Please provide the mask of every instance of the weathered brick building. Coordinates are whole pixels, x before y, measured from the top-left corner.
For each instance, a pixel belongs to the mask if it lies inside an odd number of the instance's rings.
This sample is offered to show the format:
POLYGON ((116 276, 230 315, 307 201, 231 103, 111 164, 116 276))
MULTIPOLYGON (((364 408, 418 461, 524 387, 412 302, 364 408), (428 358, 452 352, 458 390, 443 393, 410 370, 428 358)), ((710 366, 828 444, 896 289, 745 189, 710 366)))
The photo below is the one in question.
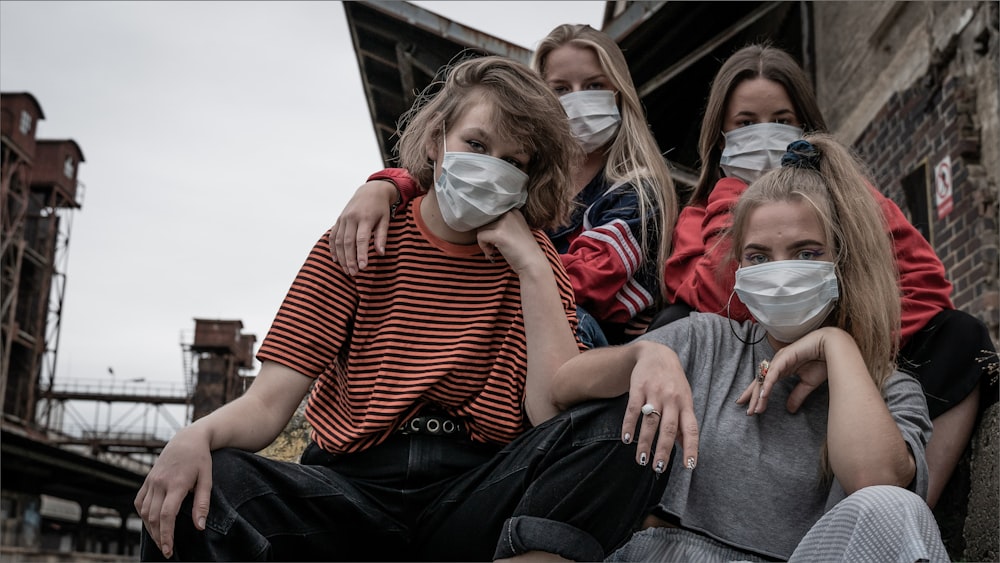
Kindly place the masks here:
POLYGON ((989 326, 996 341, 1000 300, 998 248, 998 187, 1000 180, 1000 137, 997 18, 997 2, 875 2, 855 3, 819 2, 814 11, 816 34, 817 96, 833 131, 842 141, 851 142, 869 164, 881 190, 892 198, 931 242, 947 269, 955 290, 952 296, 955 306, 976 316, 989 326), (949 188, 943 174, 950 176, 950 200, 936 195, 949 188))

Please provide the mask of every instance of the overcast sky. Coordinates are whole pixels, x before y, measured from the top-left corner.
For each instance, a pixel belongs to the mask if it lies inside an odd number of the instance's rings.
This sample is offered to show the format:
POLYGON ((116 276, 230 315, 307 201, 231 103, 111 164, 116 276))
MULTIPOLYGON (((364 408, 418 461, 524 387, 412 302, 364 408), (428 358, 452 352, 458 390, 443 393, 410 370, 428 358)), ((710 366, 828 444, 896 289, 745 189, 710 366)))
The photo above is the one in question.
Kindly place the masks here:
MULTIPOLYGON (((242 319, 245 331, 262 339, 289 285, 313 243, 329 227, 357 186, 382 166, 341 2, 29 2, 0 1, 0 91, 33 93, 46 117, 38 125, 38 139, 75 139, 85 155, 77 177, 86 186, 82 208, 73 214, 56 379, 108 379, 111 366, 118 378, 183 383, 181 338, 190 339, 195 318, 242 319)), ((599 29, 605 2, 445 2, 413 2, 446 17, 530 49, 553 27, 561 23, 588 23, 599 29)))

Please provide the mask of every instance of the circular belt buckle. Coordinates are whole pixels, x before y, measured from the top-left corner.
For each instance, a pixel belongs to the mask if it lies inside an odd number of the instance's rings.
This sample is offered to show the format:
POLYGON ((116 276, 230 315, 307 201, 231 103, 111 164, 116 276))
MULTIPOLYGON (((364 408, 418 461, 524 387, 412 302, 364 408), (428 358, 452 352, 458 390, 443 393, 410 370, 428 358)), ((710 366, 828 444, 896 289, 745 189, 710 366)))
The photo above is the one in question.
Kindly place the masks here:
POLYGON ((432 434, 436 434, 440 432, 441 428, 441 423, 438 419, 434 418, 429 418, 426 422, 426 428, 428 432, 432 434))

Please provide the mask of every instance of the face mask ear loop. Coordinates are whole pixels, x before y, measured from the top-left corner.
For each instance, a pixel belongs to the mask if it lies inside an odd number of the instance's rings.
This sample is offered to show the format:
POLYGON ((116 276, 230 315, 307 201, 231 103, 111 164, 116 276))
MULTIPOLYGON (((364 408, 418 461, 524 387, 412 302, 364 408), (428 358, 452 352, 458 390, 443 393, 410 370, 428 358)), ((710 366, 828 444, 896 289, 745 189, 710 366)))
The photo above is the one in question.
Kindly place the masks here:
POLYGON ((744 344, 752 346, 761 342, 766 336, 766 330, 758 340, 751 342, 742 339, 736 331, 734 327, 733 320, 730 313, 730 307, 731 301, 735 294, 735 288, 730 295, 726 305, 726 316, 730 329, 734 336, 744 344))

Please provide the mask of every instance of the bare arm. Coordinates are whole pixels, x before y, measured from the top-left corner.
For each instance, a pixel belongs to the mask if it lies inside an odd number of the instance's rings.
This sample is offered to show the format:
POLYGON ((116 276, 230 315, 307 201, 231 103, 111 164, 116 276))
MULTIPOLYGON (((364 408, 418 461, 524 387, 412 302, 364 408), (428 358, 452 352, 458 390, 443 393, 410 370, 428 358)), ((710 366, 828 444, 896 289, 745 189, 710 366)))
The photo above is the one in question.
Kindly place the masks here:
POLYGON ((497 250, 518 275, 521 283, 521 299, 527 342, 527 370, 524 405, 529 419, 534 426, 561 412, 551 400, 550 388, 552 376, 565 361, 580 354, 576 339, 571 330, 550 263, 519 211, 513 210, 503 215, 500 219, 479 229, 477 234, 480 245, 487 256, 494 256, 497 250))
POLYGON ((264 362, 256 379, 245 394, 178 432, 165 447, 147 476, 136 497, 134 504, 153 539, 167 558, 172 554, 174 525, 181 503, 189 491, 194 491, 192 518, 197 528, 203 529, 208 512, 212 480, 211 451, 227 446, 256 452, 271 443, 283 429, 307 392, 313 380, 291 369, 272 362, 264 362))
POLYGON ((642 465, 652 462, 653 469, 661 473, 669 460, 676 439, 680 439, 684 454, 686 468, 693 469, 697 463, 699 431, 690 388, 680 361, 675 352, 667 346, 649 341, 637 341, 626 345, 597 348, 583 353, 565 363, 556 373, 552 385, 553 400, 559 405, 566 406, 590 399, 615 397, 629 392, 629 400, 623 417, 622 438, 625 443, 630 443, 637 438, 636 461, 642 465), (652 405, 661 415, 643 415, 640 408, 647 403, 652 405), (650 452, 654 439, 658 440, 655 451, 650 452))
POLYGON ((845 491, 850 494, 864 487, 874 485, 891 485, 906 487, 914 477, 917 465, 897 425, 869 373, 854 339, 845 331, 831 326, 812 332, 778 351, 768 368, 762 392, 753 383, 741 397, 741 402, 750 401, 749 415, 764 412, 767 406, 767 395, 776 380, 796 372, 801 380, 789 396, 787 407, 790 412, 796 412, 810 393, 827 380, 829 388, 828 448, 831 468, 845 491))

